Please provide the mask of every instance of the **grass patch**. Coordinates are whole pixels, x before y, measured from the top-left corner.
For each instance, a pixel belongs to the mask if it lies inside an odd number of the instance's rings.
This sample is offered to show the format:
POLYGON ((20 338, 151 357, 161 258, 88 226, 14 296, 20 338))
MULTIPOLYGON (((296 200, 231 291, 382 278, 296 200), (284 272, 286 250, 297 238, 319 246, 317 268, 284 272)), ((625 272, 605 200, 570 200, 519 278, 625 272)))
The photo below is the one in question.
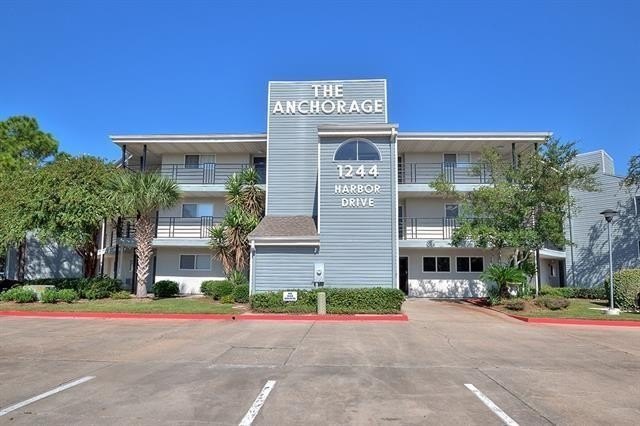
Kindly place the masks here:
POLYGON ((570 299, 570 304, 566 309, 552 310, 536 306, 532 301, 526 301, 524 310, 518 311, 508 309, 506 305, 502 304, 493 307, 508 314, 513 314, 521 316, 530 317, 563 318, 586 319, 613 320, 633 320, 640 321, 640 313, 635 313, 623 312, 618 316, 613 316, 605 315, 601 309, 608 307, 608 302, 604 300, 570 299))
POLYGON ((20 304, 12 302, 0 302, 0 311, 23 311, 72 312, 103 312, 126 313, 174 313, 197 314, 229 314, 237 312, 232 305, 224 305, 205 297, 195 298, 148 299, 133 299, 123 300, 104 299, 94 300, 81 300, 71 304, 46 304, 38 303, 20 304))

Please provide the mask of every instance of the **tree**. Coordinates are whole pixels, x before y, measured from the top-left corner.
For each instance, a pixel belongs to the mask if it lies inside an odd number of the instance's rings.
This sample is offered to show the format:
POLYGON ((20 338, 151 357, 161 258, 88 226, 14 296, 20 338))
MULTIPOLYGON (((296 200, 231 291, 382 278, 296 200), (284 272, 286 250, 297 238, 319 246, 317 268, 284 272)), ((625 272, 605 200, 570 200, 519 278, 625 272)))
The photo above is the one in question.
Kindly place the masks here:
POLYGON ((117 213, 116 207, 108 198, 108 185, 117 171, 115 166, 95 157, 89 156, 72 157, 66 154, 60 154, 53 161, 40 169, 37 174, 37 186, 33 189, 34 195, 38 200, 39 222, 35 224, 38 237, 46 241, 54 241, 73 248, 83 259, 85 278, 96 275, 97 261, 97 241, 103 219, 116 217, 117 213))
POLYGON ((254 230, 264 215, 264 192, 259 186, 259 175, 255 169, 249 168, 238 174, 233 174, 228 180, 225 186, 227 192, 226 200, 229 207, 222 222, 218 225, 213 227, 210 232, 210 246, 216 258, 220 261, 224 271, 227 275, 235 271, 245 271, 249 263, 250 249, 247 237, 250 232, 254 230))
POLYGON ((629 161, 629 166, 627 176, 622 180, 622 185, 628 188, 635 188, 636 192, 640 191, 640 155, 633 155, 629 161))
POLYGON ((40 164, 43 160, 55 154, 58 148, 58 143, 52 135, 41 130, 36 119, 31 117, 23 116, 13 116, 4 121, 0 121, 0 170, 13 169, 27 165, 35 166, 40 164))
POLYGON ((116 207, 122 216, 136 216, 135 226, 136 230, 135 235, 136 246, 135 250, 138 262, 137 273, 137 297, 146 297, 147 293, 146 286, 152 252, 152 243, 155 231, 154 226, 154 217, 157 210, 169 208, 175 205, 181 197, 181 193, 176 183, 164 176, 151 172, 133 172, 126 170, 122 170, 113 177, 108 186, 110 192, 108 198, 116 207))
POLYGON ((558 140, 551 140, 537 152, 521 153, 519 163, 516 168, 495 149, 486 150, 482 155, 483 166, 491 180, 491 185, 479 188, 464 194, 456 193, 451 184, 444 184, 439 180, 435 190, 445 195, 455 194, 462 202, 460 225, 453 233, 452 244, 457 247, 471 242, 478 247, 496 249, 500 258, 504 249, 514 249, 509 262, 513 266, 524 268, 533 252, 549 242, 559 247, 566 245, 563 224, 569 212, 575 205, 570 189, 596 191, 598 187, 595 177, 598 168, 578 165, 573 161, 577 154, 574 143, 563 143, 558 140))
POLYGON ((58 143, 52 135, 41 130, 35 118, 23 116, 16 116, 0 122, 0 199, 3 207, 0 211, 0 249, 4 251, 13 246, 17 246, 17 256, 18 260, 17 275, 18 280, 24 280, 25 265, 26 234, 33 229, 32 224, 37 211, 34 199, 29 196, 29 190, 34 186, 35 170, 47 158, 55 154, 58 148, 58 143))

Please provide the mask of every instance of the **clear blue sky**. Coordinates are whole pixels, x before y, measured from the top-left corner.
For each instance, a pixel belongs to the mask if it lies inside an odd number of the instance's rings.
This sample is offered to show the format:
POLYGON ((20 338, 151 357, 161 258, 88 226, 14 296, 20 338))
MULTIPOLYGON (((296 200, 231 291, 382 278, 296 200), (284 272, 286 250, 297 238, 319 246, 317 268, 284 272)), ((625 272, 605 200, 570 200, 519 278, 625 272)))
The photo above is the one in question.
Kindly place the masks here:
POLYGON ((139 133, 265 132, 267 81, 282 79, 292 80, 383 77, 388 79, 390 121, 400 123, 400 131, 551 131, 566 140, 577 140, 582 151, 604 148, 615 158, 618 172, 624 172, 629 155, 640 152, 640 1, 472 2, 301 2, 125 1, 3 1, 0 7, 0 39, 4 47, 0 59, 0 119, 21 113, 38 117, 42 127, 56 135, 64 151, 118 158, 118 151, 108 138, 108 134, 139 133))

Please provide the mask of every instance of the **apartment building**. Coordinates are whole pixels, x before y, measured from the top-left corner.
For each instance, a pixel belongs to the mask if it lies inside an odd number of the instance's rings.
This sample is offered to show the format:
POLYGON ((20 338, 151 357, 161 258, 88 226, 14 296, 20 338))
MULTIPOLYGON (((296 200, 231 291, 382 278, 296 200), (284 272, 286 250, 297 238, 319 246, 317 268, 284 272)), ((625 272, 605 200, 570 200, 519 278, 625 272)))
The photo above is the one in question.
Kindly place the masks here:
MULTIPOLYGON (((110 138, 122 149, 122 165, 128 168, 152 170, 176 181, 185 195, 178 207, 157 212, 154 264, 150 280, 172 279, 179 282, 183 293, 195 293, 204 279, 223 279, 224 273, 208 248, 209 228, 219 222, 225 213, 224 184, 230 175, 252 166, 260 172, 266 192, 266 216, 250 236, 251 248, 250 282, 252 292, 322 286, 363 287, 372 286, 397 287, 414 297, 468 297, 485 295, 486 285, 478 278, 484 269, 495 260, 493 252, 474 247, 452 247, 450 238, 458 223, 459 207, 455 200, 441 197, 429 184, 441 176, 462 192, 489 184, 489 176, 479 163, 481 149, 492 146, 513 162, 524 152, 534 150, 549 138, 549 132, 404 132, 388 119, 387 80, 300 81, 270 81, 265 134, 117 135, 110 138)), ((105 226, 100 250, 101 271, 133 285, 136 266, 132 222, 126 218, 105 226)), ((560 267, 565 253, 555 250, 542 251, 540 260, 560 267)))

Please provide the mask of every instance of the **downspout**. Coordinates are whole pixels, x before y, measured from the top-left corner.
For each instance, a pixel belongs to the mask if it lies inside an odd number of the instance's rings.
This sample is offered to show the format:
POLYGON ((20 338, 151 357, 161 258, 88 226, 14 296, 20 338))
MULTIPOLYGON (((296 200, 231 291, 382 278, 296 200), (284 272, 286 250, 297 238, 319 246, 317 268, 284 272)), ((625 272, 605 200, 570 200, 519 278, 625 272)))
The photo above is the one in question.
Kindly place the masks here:
POLYGON ((254 258, 256 250, 255 245, 255 241, 251 239, 250 246, 250 266, 249 264, 250 270, 249 279, 250 291, 250 295, 256 294, 255 293, 255 279, 254 262, 254 258))
POLYGON ((100 261, 100 276, 104 276, 104 260, 105 250, 106 228, 106 219, 103 219, 101 234, 100 261))

